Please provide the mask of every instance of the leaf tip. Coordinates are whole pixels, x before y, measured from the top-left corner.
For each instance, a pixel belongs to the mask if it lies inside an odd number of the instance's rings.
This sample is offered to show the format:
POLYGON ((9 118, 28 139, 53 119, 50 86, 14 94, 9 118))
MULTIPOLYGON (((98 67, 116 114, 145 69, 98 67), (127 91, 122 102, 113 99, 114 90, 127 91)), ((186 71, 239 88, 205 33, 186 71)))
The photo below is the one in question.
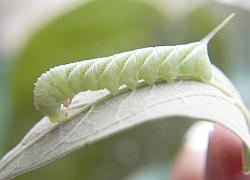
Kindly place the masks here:
POLYGON ((243 172, 245 175, 249 175, 250 173, 250 147, 248 146, 244 143, 242 145, 242 150, 243 166, 243 172))

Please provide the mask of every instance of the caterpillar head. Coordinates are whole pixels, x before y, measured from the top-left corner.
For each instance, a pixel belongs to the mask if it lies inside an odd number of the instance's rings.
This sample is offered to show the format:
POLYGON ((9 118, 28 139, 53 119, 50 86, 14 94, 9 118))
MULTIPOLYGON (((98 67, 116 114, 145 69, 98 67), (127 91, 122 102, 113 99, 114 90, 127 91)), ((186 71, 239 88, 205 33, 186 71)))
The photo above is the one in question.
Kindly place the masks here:
POLYGON ((46 80, 46 73, 45 75, 43 74, 38 80, 36 84, 35 83, 34 94, 34 104, 37 110, 43 114, 47 115, 47 116, 52 123, 58 122, 63 120, 66 116, 66 113, 61 109, 61 105, 63 100, 63 97, 61 97, 60 93, 53 89, 55 88, 50 86, 50 82, 46 80))
POLYGON ((36 109, 42 113, 42 114, 46 114, 51 122, 54 123, 61 121, 66 117, 66 113, 62 110, 61 109, 61 103, 56 100, 57 99, 52 98, 49 96, 40 95, 36 95, 34 98, 34 102, 36 109))

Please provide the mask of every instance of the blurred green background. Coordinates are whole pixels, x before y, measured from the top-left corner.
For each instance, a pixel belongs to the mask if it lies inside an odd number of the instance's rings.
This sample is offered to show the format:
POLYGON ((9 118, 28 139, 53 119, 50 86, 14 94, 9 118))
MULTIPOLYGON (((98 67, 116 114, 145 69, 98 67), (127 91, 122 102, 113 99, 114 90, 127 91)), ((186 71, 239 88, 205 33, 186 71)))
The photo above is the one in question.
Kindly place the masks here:
MULTIPOLYGON (((250 14, 250 9, 206 0, 194 0, 188 3, 184 0, 100 0, 90 1, 79 0, 69 1, 62 6, 58 5, 64 1, 55 1, 53 5, 48 1, 44 1, 45 5, 41 5, 36 1, 21 0, 17 11, 13 0, 0 3, 0 11, 5 15, 0 21, 0 97, 0 157, 18 143, 25 134, 42 116, 35 109, 33 105, 33 86, 38 76, 43 72, 56 65, 97 57, 105 56, 124 51, 150 46, 183 44, 200 40, 224 18, 232 12, 236 12, 237 16, 226 28, 213 39, 209 45, 209 54, 212 62, 221 68, 232 80, 241 93, 246 104, 250 107, 249 85, 248 80, 250 76, 250 26, 249 22, 250 14)), ((96 180, 103 179, 133 179, 133 172, 137 178, 150 177, 150 174, 157 179, 165 179, 169 167, 182 141, 183 134, 192 122, 173 119, 167 123, 163 121, 148 124, 138 127, 97 143, 85 149, 76 152, 37 170, 20 176, 15 179, 92 179, 96 180), (139 175, 135 172, 141 169, 139 175)))

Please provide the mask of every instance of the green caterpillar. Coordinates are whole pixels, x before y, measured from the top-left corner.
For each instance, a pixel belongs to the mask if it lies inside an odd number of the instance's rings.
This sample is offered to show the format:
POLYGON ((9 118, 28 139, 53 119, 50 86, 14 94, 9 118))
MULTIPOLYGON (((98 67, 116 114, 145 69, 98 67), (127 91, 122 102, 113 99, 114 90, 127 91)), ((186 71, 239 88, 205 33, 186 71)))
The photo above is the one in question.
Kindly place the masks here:
POLYGON ((57 66, 42 74, 41 76, 35 84, 34 93, 34 102, 36 109, 45 115, 47 115, 51 122, 57 122, 61 121, 66 117, 66 113, 61 107, 62 104, 69 106, 69 101, 73 96, 82 91, 93 90, 107 89, 111 94, 115 94, 119 92, 119 88, 124 85, 131 89, 135 89, 137 87, 139 80, 143 80, 150 85, 154 83, 159 79, 164 80, 169 83, 177 79, 187 79, 201 81, 207 83, 211 81, 213 77, 211 64, 207 52, 207 45, 209 41, 235 14, 230 14, 225 20, 203 39, 198 42, 182 45, 153 47, 145 48, 117 54, 112 56, 88 60, 57 66))

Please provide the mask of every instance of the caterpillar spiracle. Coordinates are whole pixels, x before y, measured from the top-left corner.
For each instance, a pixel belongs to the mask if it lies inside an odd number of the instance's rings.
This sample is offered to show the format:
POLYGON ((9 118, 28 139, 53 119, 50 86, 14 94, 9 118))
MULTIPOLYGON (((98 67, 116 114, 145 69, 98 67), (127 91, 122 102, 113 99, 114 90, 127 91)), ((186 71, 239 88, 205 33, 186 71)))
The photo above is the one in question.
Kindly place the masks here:
POLYGON ((118 92, 121 85, 125 85, 130 89, 136 89, 139 80, 143 80, 150 85, 154 83, 159 79, 164 80, 169 83, 176 79, 188 79, 200 81, 207 83, 211 81, 213 75, 212 73, 211 64, 207 52, 207 45, 209 41, 235 14, 230 14, 226 19, 204 38, 201 41, 188 44, 172 46, 164 46, 143 48, 117 54, 107 57, 99 58, 72 63, 55 67, 44 73, 38 79, 35 84, 34 93, 34 104, 37 110, 48 117, 51 122, 58 122, 63 120, 66 115, 65 111, 60 107, 75 95, 81 91, 107 89, 110 93, 115 95, 118 92))

